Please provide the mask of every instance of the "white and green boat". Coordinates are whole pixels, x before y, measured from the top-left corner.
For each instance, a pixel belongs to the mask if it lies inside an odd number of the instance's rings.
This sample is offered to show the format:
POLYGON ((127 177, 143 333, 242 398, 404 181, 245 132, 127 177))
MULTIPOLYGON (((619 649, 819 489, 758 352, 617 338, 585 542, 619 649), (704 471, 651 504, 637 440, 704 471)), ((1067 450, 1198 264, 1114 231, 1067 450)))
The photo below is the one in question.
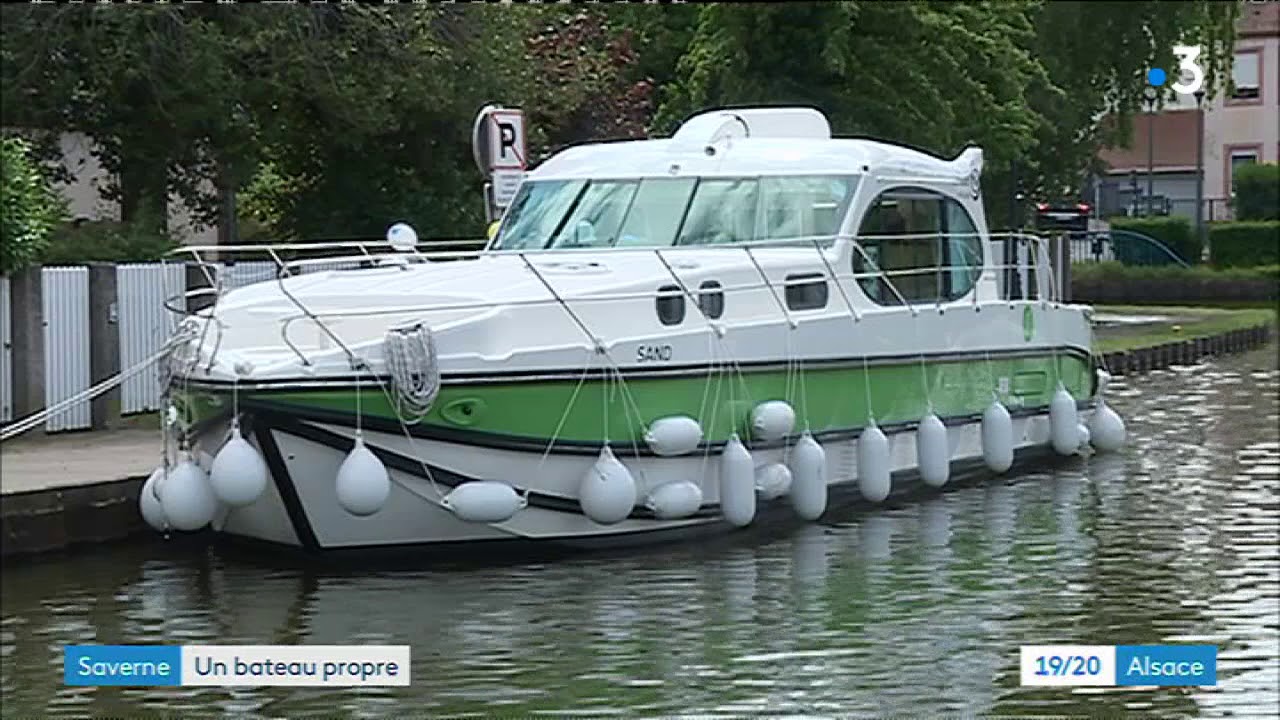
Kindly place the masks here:
POLYGON ((832 138, 826 118, 810 109, 768 108, 709 112, 690 119, 672 138, 582 145, 557 154, 527 175, 496 234, 482 250, 425 252, 408 226, 393 226, 386 245, 357 247, 361 268, 297 274, 309 261, 281 262, 280 278, 217 294, 215 303, 185 319, 167 363, 172 404, 168 457, 143 490, 142 511, 155 528, 202 529, 319 551, 517 541, 580 546, 637 544, 757 525, 779 515, 814 520, 839 502, 877 502, 922 484, 938 488, 971 471, 1006 473, 1019 457, 1119 447, 1124 425, 1098 398, 1104 374, 1093 371, 1089 308, 1060 302, 1042 239, 988 234, 980 196, 981 150, 971 147, 952 161, 873 140, 832 138))

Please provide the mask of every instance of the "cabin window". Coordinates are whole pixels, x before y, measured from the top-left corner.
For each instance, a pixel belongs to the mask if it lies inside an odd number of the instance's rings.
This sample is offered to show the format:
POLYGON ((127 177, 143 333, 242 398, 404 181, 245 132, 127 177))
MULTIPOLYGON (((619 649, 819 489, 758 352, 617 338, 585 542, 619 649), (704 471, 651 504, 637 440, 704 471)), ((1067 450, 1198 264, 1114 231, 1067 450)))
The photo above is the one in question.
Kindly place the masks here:
POLYGON ((621 227, 616 245, 627 247, 665 247, 673 244, 679 225, 687 207, 696 182, 694 178, 674 179, 646 179, 641 182, 621 227))
POLYGON ((685 297, 680 287, 676 285, 664 285, 658 289, 658 296, 656 300, 656 309, 658 317, 661 323, 668 326, 680 324, 684 320, 685 310, 685 297))
POLYGON ((822 273, 801 273, 787 276, 785 283, 785 297, 788 308, 792 310, 806 310, 822 308, 826 306, 828 298, 828 285, 822 273))
POLYGON ((861 275, 858 283, 873 301, 887 305, 900 304, 899 294, 908 302, 954 301, 972 290, 983 268, 982 240, 971 217, 959 202, 934 191, 918 188, 896 188, 882 193, 868 210, 859 227, 858 238, 867 258, 854 251, 854 272, 861 275))
POLYGON ((746 242, 755 239, 755 226, 759 182, 755 179, 704 179, 699 183, 679 234, 677 245, 715 245, 746 242))
POLYGON ((572 211, 563 223, 550 247, 559 248, 595 248, 612 246, 617 242, 622 222, 637 192, 638 181, 611 181, 607 182, 592 182, 579 197, 572 211))
POLYGON ((816 240, 828 245, 842 223, 859 178, 852 176, 771 176, 760 178, 659 178, 607 180, 539 180, 524 183, 503 220, 492 250, 570 249, 574 248, 704 246, 767 240, 816 240))
POLYGON ((710 319, 718 319, 723 315, 725 304, 724 292, 720 283, 714 280, 709 280, 701 283, 699 287, 698 305, 703 314, 710 319))
POLYGON ((509 250, 527 250, 543 248, 547 242, 561 225, 562 220, 569 211, 587 184, 584 180, 568 181, 547 181, 524 183, 502 222, 494 249, 509 250))
POLYGON ((837 233, 846 212, 856 184, 856 178, 810 176, 806 177, 765 177, 760 180, 759 216, 756 223, 758 240, 817 240, 828 244, 837 233))

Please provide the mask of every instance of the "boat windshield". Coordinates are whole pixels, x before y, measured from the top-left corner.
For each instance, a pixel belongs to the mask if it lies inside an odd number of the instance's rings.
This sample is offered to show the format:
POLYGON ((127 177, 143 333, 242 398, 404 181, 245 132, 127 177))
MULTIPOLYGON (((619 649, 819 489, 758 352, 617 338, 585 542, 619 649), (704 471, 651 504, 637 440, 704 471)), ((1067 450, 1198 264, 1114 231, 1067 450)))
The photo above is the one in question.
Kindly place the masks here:
POLYGON ((857 176, 776 176, 757 178, 653 178, 638 180, 547 180, 525 182, 507 214, 491 250, 510 250, 715 245, 768 240, 817 239, 828 243, 837 232, 857 185, 857 176))

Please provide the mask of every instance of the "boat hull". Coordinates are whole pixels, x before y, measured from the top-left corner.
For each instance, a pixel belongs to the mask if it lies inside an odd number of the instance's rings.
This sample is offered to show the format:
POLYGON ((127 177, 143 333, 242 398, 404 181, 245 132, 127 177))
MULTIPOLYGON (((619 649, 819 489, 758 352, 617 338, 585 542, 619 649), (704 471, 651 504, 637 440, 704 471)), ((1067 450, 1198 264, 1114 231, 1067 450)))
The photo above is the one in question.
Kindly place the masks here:
MULTIPOLYGON (((440 552, 452 557, 458 549, 495 553, 535 549, 564 551, 632 547, 744 532, 724 521, 714 500, 718 455, 710 452, 679 458, 628 455, 622 446, 615 451, 636 477, 641 498, 655 485, 676 478, 693 480, 705 488, 710 499, 692 518, 659 520, 642 507, 622 522, 602 526, 584 515, 566 488, 574 485, 595 459, 581 454, 543 454, 521 450, 486 448, 364 429, 362 438, 387 467, 392 480, 391 496, 382 511, 367 517, 351 516, 337 503, 334 480, 339 467, 354 443, 355 427, 306 419, 282 412, 258 411, 243 417, 252 442, 266 458, 272 480, 263 496, 246 508, 221 510, 212 527, 224 535, 317 553, 361 554, 406 551, 440 552), (503 479, 529 492, 529 504, 506 522, 490 524, 463 521, 440 503, 440 498, 461 483, 480 479, 503 479)), ((822 440, 828 463, 828 513, 863 501, 857 483, 857 433, 822 440)), ((992 476, 982 463, 981 427, 977 418, 947 418, 953 486, 992 476)), ((914 424, 881 426, 889 439, 894 498, 919 491, 937 492, 922 485, 917 472, 914 424)), ((1014 412, 1013 425, 1016 455, 1023 460, 1049 455, 1050 425, 1046 407, 1014 412)), ((751 530, 801 522, 786 496, 761 502, 751 530)), ((751 453, 757 466, 782 460, 785 447, 757 448, 751 453)), ((224 434, 216 425, 201 435, 209 442, 224 434)), ((204 447, 206 461, 217 448, 204 447)))

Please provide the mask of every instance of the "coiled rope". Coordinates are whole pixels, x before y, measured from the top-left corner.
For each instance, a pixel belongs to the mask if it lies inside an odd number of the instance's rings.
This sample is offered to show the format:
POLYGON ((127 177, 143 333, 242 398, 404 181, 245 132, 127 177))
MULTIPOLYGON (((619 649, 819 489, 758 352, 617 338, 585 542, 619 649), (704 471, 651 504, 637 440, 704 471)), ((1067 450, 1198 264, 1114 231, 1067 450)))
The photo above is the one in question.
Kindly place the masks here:
POLYGON ((386 335, 384 343, 385 358, 395 393, 395 409, 398 417, 405 422, 416 424, 429 412, 440 389, 440 379, 434 342, 430 329, 424 325, 419 324, 404 328, 392 328, 386 335))

